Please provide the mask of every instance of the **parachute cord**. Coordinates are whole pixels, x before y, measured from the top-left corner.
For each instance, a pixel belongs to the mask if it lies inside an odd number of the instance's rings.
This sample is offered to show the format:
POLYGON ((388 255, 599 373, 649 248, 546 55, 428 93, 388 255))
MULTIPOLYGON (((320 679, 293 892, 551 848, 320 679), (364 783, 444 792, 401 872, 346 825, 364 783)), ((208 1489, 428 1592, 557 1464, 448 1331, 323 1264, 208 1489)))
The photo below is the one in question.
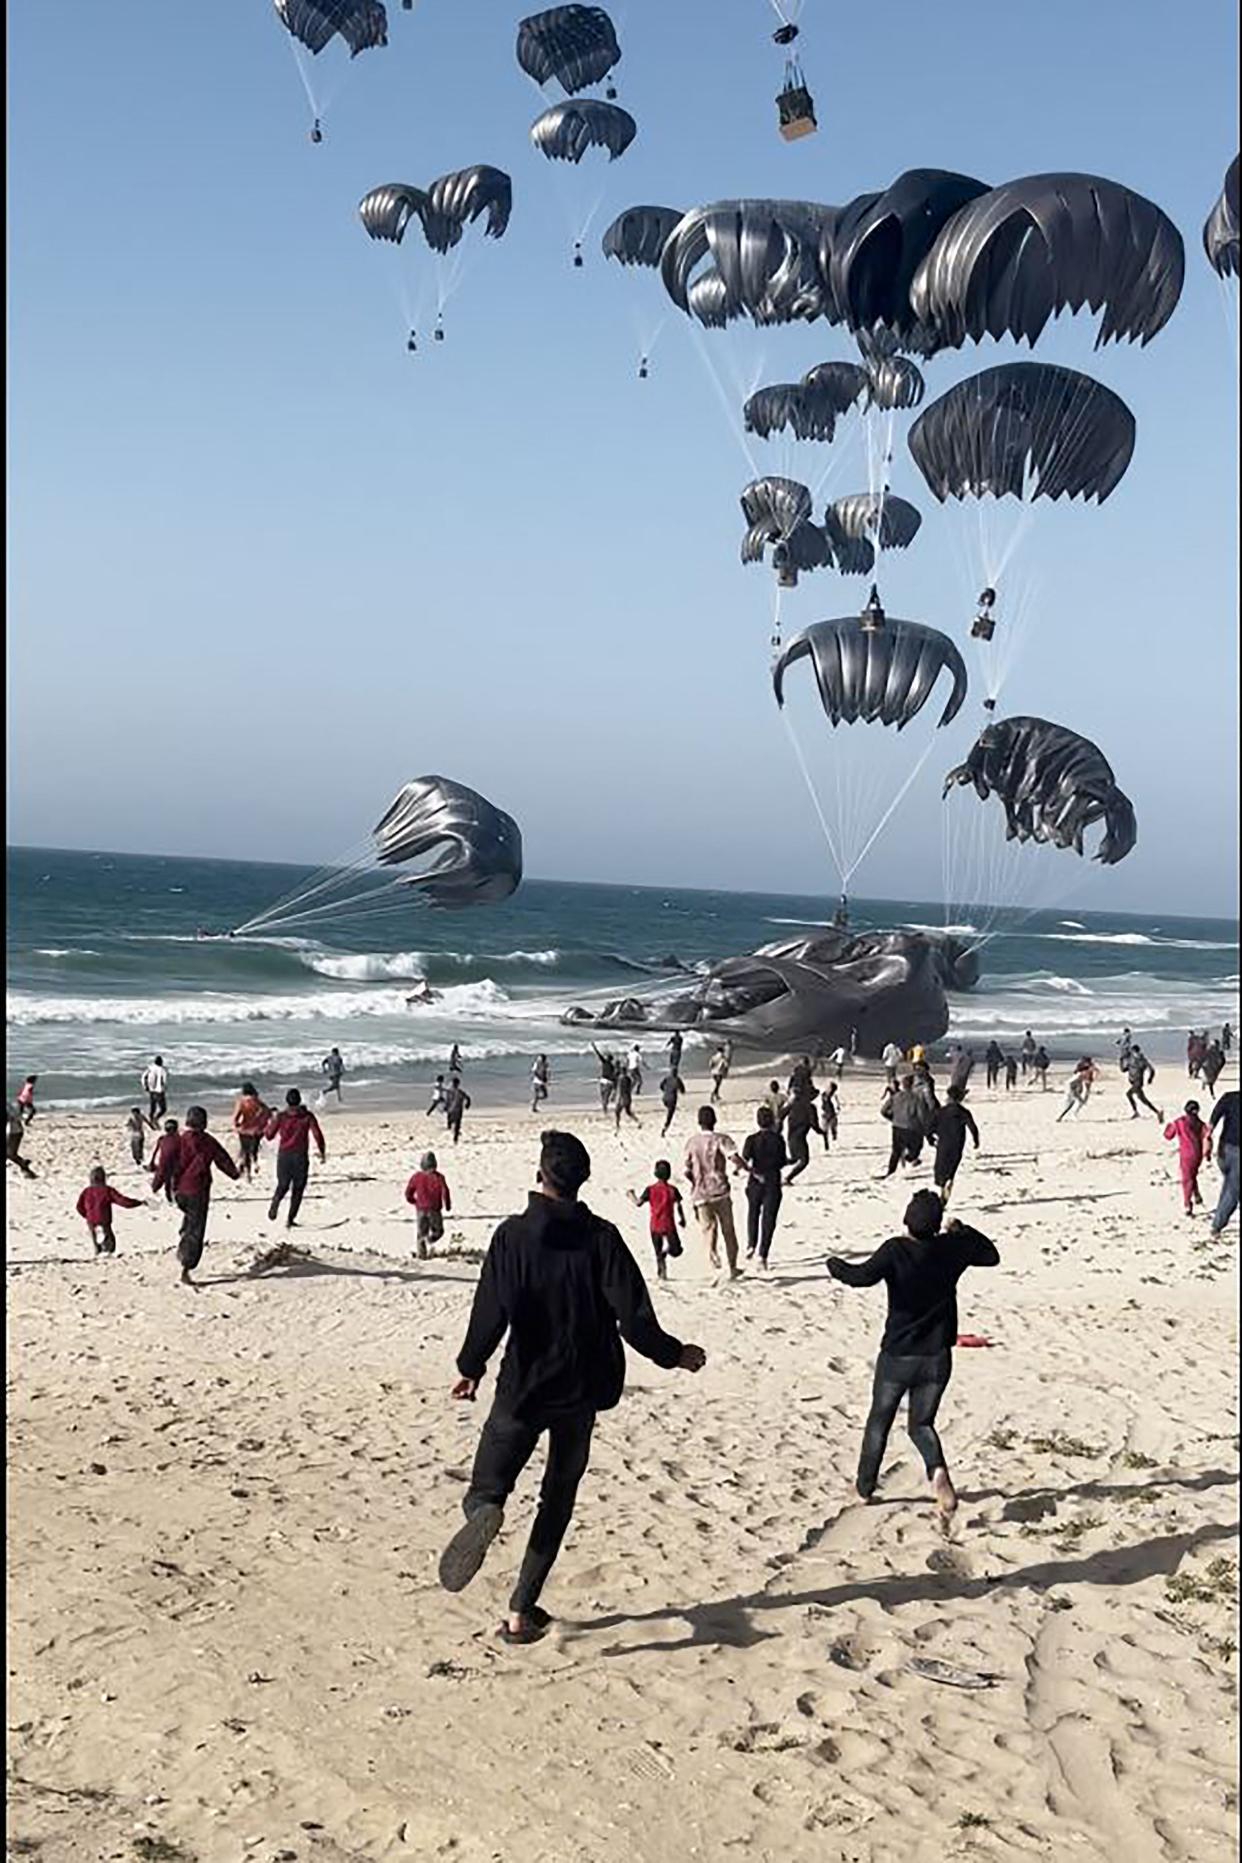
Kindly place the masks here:
POLYGON ((787 707, 782 706, 780 710, 783 723, 821 828, 843 891, 846 881, 845 868, 830 829, 800 743, 787 707))
POLYGON ((325 107, 317 100, 301 50, 297 41, 291 33, 286 33, 294 63, 305 92, 313 119, 317 124, 325 112, 325 107))
POLYGON ((772 625, 772 631, 770 641, 773 663, 778 658, 782 647, 782 616, 784 591, 778 581, 774 590, 772 625))
POLYGON ((842 875, 843 887, 847 888, 853 875, 902 802, 927 762, 935 745, 934 735, 929 738, 923 751, 853 861, 842 875))
POLYGON ((369 839, 354 845, 332 864, 313 870, 292 890, 279 898, 268 908, 234 929, 240 931, 255 928, 266 923, 275 915, 300 906, 306 901, 347 883, 364 870, 365 862, 374 859, 372 845, 369 839))
POLYGON ((742 451, 753 477, 758 478, 764 476, 761 467, 747 438, 741 422, 733 405, 730 401, 702 331, 696 319, 690 318, 690 330, 702 360, 722 407, 727 421, 742 451))

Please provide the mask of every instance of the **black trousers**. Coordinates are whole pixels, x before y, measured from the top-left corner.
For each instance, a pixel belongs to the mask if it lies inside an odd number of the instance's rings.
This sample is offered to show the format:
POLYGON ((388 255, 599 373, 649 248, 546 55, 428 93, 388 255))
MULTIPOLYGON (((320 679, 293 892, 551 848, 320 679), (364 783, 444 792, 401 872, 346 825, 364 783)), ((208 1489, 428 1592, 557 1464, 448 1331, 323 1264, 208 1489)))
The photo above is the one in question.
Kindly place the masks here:
POLYGON ((165 1093, 157 1093, 151 1092, 149 1096, 149 1117, 152 1123, 159 1119, 164 1118, 167 1112, 167 1098, 165 1093))
POLYGON ((934 1427, 937 1411, 952 1374, 952 1353, 948 1350, 925 1357, 897 1356, 881 1351, 875 1367, 871 1408, 864 1431, 857 1480, 858 1493, 868 1498, 874 1491, 891 1428, 903 1397, 908 1399, 907 1432, 920 1454, 929 1477, 946 1464, 940 1439, 934 1427))
POLYGON ((20 1131, 6 1134, 6 1160, 15 1163, 26 1177, 35 1177, 31 1166, 20 1154, 20 1147, 23 1135, 20 1131))
POLYGON ((309 1174, 309 1154, 284 1150, 277 1152, 275 1187, 268 1214, 274 1218, 286 1194, 289 1195, 288 1221, 293 1222, 298 1215, 306 1188, 309 1174))
POLYGON ((182 1215, 178 1252, 178 1258, 183 1269, 192 1270, 198 1268, 204 1250, 210 1199, 209 1189, 192 1196, 176 1195, 175 1202, 182 1215))
POLYGON ((894 1127, 892 1133, 892 1140, 887 1175, 892 1175, 903 1161, 912 1164, 917 1163, 921 1155, 923 1143, 923 1135, 914 1129, 894 1127))
POLYGON ((1132 1086, 1128 1088, 1126 1097, 1133 1113, 1137 1116, 1138 1106, 1142 1105, 1159 1117, 1158 1110, 1148 1098, 1143 1086, 1132 1086))
POLYGON ((787 1135, 787 1148, 789 1161, 791 1168, 785 1182, 790 1183, 808 1167, 810 1161, 809 1144, 809 1129, 796 1129, 787 1135))
POLYGON ((486 1504, 504 1507, 545 1429, 548 1435, 548 1452, 536 1515, 509 1608, 515 1613, 528 1611, 537 1602, 556 1559, 572 1516, 579 1483, 587 1468, 596 1413, 589 1409, 543 1423, 518 1420, 495 1404, 484 1425, 463 1507, 468 1518, 486 1504))
POLYGON ((767 1262, 783 1194, 782 1182, 778 1172, 770 1176, 749 1178, 746 1187, 747 1211, 747 1251, 751 1256, 757 1251, 762 1261, 767 1262))

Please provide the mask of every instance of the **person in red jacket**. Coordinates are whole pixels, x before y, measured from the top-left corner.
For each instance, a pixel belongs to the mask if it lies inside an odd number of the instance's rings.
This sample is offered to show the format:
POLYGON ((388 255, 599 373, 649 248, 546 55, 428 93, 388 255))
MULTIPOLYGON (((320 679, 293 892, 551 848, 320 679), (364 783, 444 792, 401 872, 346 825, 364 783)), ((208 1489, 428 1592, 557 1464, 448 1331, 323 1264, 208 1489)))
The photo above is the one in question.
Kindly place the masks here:
POLYGON ((1203 1164, 1210 1159, 1212 1151, 1212 1129, 1201 1119, 1199 1103, 1193 1100, 1186 1102, 1183 1115, 1165 1126, 1164 1138, 1178 1141, 1180 1173, 1185 1214, 1193 1218, 1195 1205, 1203 1202, 1198 1182, 1198 1173, 1203 1164))
POLYGON ((241 1173, 231 1156, 207 1130, 207 1113, 201 1106, 191 1106, 186 1112, 183 1132, 179 1133, 176 1152, 172 1159, 158 1163, 153 1180, 153 1190, 158 1194, 171 1175, 176 1205, 182 1214, 178 1251, 182 1285, 193 1286, 192 1271, 198 1267, 205 1245, 213 1167, 235 1181, 241 1173))
POLYGON ((176 1164, 180 1148, 179 1122, 172 1118, 164 1120, 162 1132, 154 1147, 149 1168, 153 1175, 160 1175, 167 1201, 173 1202, 176 1164))
POLYGON ((437 1167, 437 1159, 432 1151, 421 1156, 419 1169, 410 1178, 405 1189, 405 1200, 415 1208, 417 1219, 417 1253, 420 1260, 427 1257, 430 1245, 442 1239, 444 1232, 443 1214, 451 1210, 451 1194, 446 1180, 437 1167))
POLYGON ((106 1172, 102 1166, 94 1166, 91 1171, 89 1184, 81 1193, 76 1206, 77 1213, 85 1220, 91 1232, 96 1255, 113 1255, 116 1251, 116 1240, 112 1225, 112 1207, 117 1206, 131 1208, 140 1207, 141 1200, 128 1197, 107 1183, 106 1172))
POLYGON ((287 1090, 285 1111, 271 1115, 265 1134, 267 1140, 278 1140, 275 1189, 268 1211, 268 1221, 275 1221, 285 1194, 289 1193, 289 1209, 286 1226, 294 1227, 306 1188, 309 1172, 309 1145, 313 1136, 321 1164, 326 1160, 326 1149, 322 1131, 313 1113, 304 1105, 298 1088, 287 1090))

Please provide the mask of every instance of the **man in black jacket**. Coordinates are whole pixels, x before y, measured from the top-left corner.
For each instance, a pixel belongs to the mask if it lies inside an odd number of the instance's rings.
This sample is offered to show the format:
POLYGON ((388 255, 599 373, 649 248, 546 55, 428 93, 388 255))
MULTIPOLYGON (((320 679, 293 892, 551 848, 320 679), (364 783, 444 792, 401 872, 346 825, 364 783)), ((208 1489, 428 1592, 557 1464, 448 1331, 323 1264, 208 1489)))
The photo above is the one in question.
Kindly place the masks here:
POLYGON ((481 1273, 452 1395, 473 1402, 488 1361, 509 1331, 493 1406, 481 1435, 463 1508, 467 1518, 440 1558, 439 1577, 444 1589, 459 1592, 474 1578, 503 1522, 505 1504, 545 1429, 550 1441, 538 1509, 501 1636, 510 1643, 533 1643, 551 1622, 537 1603, 571 1519, 579 1482, 586 1470, 597 1412, 616 1406, 623 1390, 625 1363, 621 1339, 662 1368, 699 1372, 706 1360, 701 1347, 682 1343, 659 1327, 643 1277, 615 1227, 594 1215, 577 1197, 591 1170, 588 1151, 574 1135, 552 1131, 542 1134, 537 1191, 531 1194, 526 1212, 505 1219, 494 1235, 481 1273))

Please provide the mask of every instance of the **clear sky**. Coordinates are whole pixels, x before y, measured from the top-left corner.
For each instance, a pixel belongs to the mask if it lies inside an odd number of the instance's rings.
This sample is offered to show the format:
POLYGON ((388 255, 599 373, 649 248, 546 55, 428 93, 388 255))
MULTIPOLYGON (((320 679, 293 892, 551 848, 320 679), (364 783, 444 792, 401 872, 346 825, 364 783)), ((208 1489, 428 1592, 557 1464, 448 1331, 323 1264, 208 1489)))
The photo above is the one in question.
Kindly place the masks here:
MULTIPOLYGON (((659 279, 605 264, 592 241, 584 271, 570 269, 561 175, 531 149, 526 130, 543 104, 512 56, 518 7, 493 0, 389 0, 390 45, 354 61, 313 148, 295 62, 268 0, 152 7, 149 0, 17 0, 9 10, 11 841, 262 858, 325 858, 358 839, 405 777, 437 768, 478 786, 521 819, 531 872, 568 878, 805 891, 832 885, 823 843, 767 685, 770 578, 738 564, 738 491, 750 473, 686 323, 673 312, 653 349, 651 380, 636 380, 635 306, 662 315, 659 279), (395 254, 366 240, 356 202, 381 180, 422 180, 479 160, 511 171, 516 202, 507 238, 472 249, 442 344, 406 355, 395 254)), ((1091 889, 1090 905, 1231 912, 1236 861, 1236 363, 1225 305, 1198 238, 1236 144, 1236 10, 1229 0, 1018 6, 971 0, 934 10, 902 0, 871 11, 806 0, 803 48, 821 131, 787 146, 774 128, 780 65, 764 0, 631 0, 613 11, 624 48, 619 95, 641 126, 625 158, 589 171, 599 231, 622 205, 770 194, 843 201, 915 164, 957 168, 992 181, 1059 167, 1110 175, 1159 201, 1187 237, 1187 285, 1174 319, 1149 347, 1094 351, 1090 318, 1065 320, 1046 353, 1105 379, 1135 408, 1139 439, 1131 472, 1105 508, 1073 506, 1033 525, 1014 576, 1028 611, 1003 707, 1055 717, 1100 741, 1139 812, 1139 848, 1091 889)), ((965 636, 971 611, 958 511, 936 507, 903 451, 893 483, 925 510, 923 534, 883 575, 888 607, 965 636)), ((942 885, 939 773, 963 752, 980 718, 936 752, 857 878, 860 893, 937 898, 942 885)), ((763 338, 768 380, 851 351, 845 333, 817 327, 763 338)), ((896 754, 880 727, 822 728, 812 755, 855 760, 868 778, 896 754)), ((823 572, 796 592, 790 623, 855 612, 867 587, 823 572)), ((987 344, 929 364, 929 393, 1007 354, 987 344)), ((707 334, 719 368, 747 368, 755 337, 707 334)), ((861 454, 841 454, 831 494, 866 486, 861 454)), ((318 62, 333 87, 343 66, 334 46, 318 62)))

